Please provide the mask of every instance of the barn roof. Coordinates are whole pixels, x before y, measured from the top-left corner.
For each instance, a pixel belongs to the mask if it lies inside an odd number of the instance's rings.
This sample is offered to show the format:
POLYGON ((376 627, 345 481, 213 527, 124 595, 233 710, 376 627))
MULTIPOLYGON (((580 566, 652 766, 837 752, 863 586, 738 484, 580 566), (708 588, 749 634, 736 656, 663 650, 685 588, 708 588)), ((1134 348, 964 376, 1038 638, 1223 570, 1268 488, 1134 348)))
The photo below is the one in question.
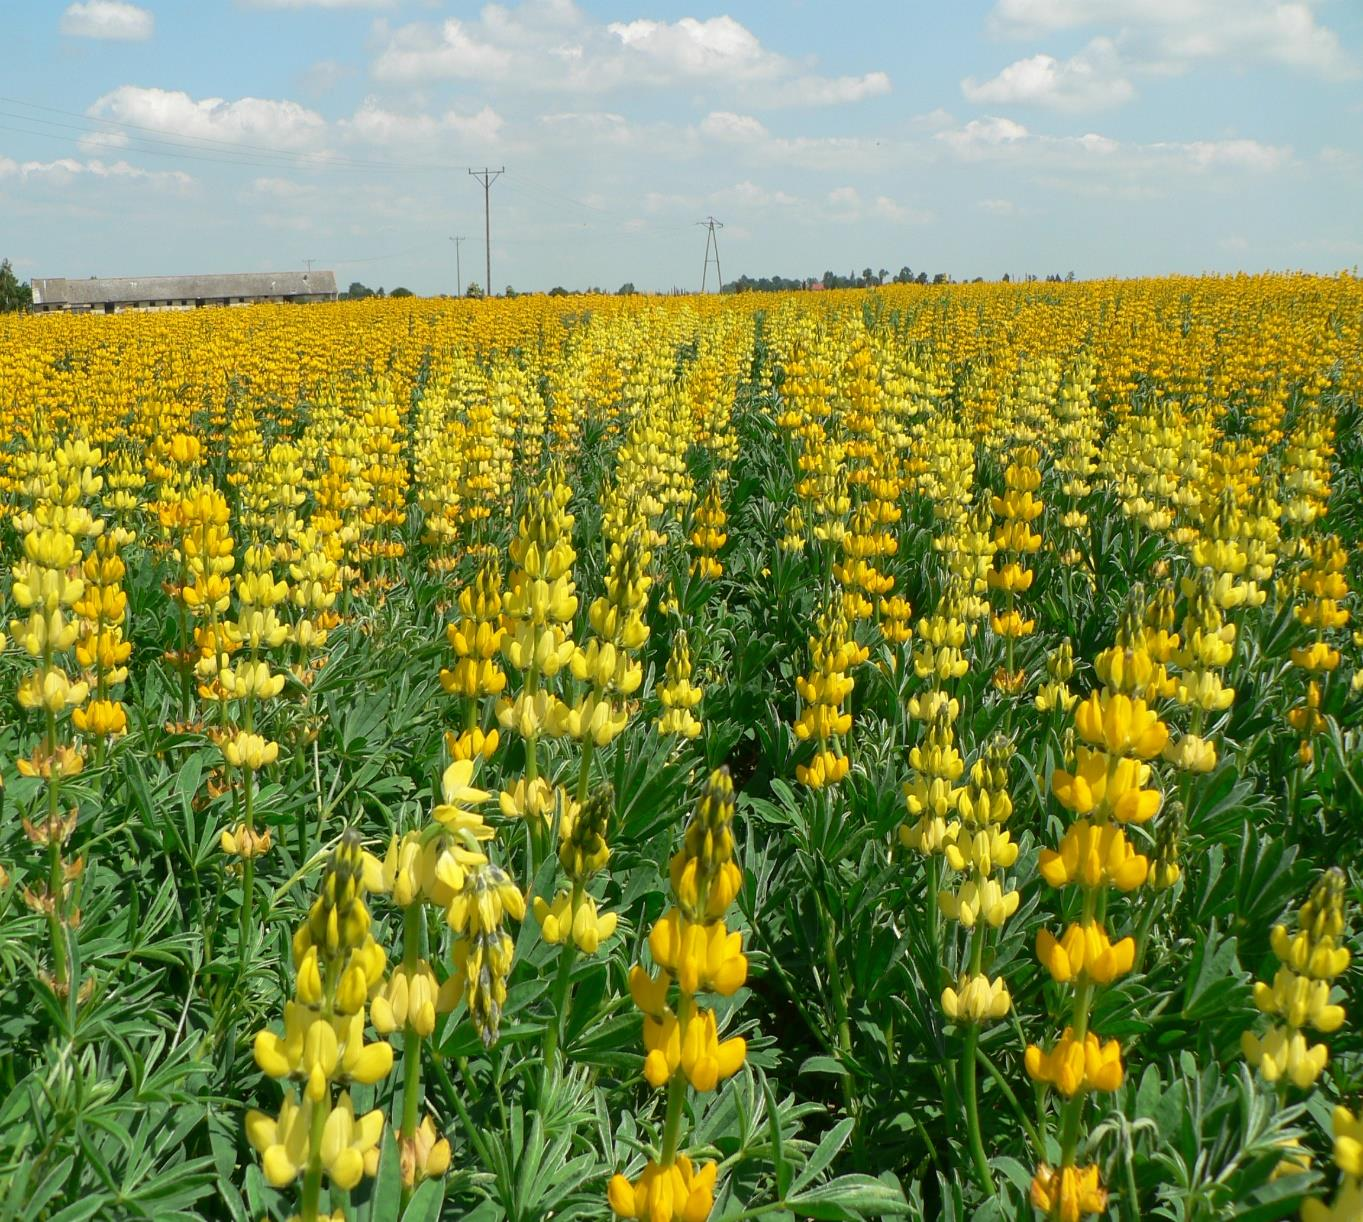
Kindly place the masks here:
POLYGON ((187 300, 316 295, 334 296, 337 292, 334 271, 315 270, 310 272, 248 273, 236 274, 73 279, 65 278, 33 278, 32 284, 34 305, 63 304, 91 305, 141 301, 187 300))

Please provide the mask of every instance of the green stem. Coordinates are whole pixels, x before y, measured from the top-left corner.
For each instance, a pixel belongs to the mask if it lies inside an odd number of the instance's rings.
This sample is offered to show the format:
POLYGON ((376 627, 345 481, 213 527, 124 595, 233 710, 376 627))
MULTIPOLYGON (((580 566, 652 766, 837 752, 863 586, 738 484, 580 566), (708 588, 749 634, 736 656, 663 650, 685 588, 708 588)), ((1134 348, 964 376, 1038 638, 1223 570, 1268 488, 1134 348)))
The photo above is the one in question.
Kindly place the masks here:
POLYGON ((54 837, 49 843, 49 899, 53 906, 53 910, 47 914, 52 944, 55 983, 59 994, 63 988, 69 988, 71 984, 68 980, 69 964, 64 913, 65 883, 60 842, 54 837))
POLYGON ((424 1039, 407 1023, 404 1033, 403 1058, 404 1072, 403 1115, 400 1136, 409 1141, 415 1137, 419 1121, 421 1053, 424 1039))
MULTIPOLYGON (((484 1142, 483 1132, 474 1124, 462 1096, 454 1085, 444 1064, 443 1059, 437 1056, 432 1059, 433 1070, 443 1089, 446 1097, 458 1114, 468 1140, 485 1167, 490 1165, 488 1150, 484 1142)), ((465 1086, 469 1085, 467 1078, 464 1074, 465 1086)))
POLYGON ((586 802, 590 783, 590 772, 595 746, 594 741, 590 736, 583 739, 582 753, 577 788, 577 801, 580 805, 586 802))
POLYGON ((674 1074, 668 1085, 667 1103, 660 1159, 661 1167, 670 1167, 675 1163, 682 1135, 685 1095, 686 1091, 684 1077, 680 1074, 674 1074))
POLYGON ((1015 1093, 1002 1074, 983 1050, 977 1046, 976 1051, 976 1058, 982 1064, 1013 1109, 1034 1148, 1038 1159, 1043 1159, 1045 1154, 1045 1146, 1038 1132, 1027 1117, 1015 1093))
POLYGON ((971 1022, 967 1027, 965 1035, 965 1045, 961 1061, 962 1089, 965 1104, 967 1124, 972 1159, 981 1188, 987 1197, 994 1197, 996 1192, 982 1138, 978 1110, 977 1073, 977 1052, 980 1029, 978 1023, 971 1022))
POLYGON ((1078 1140, 1078 1134, 1084 1101, 1084 1093, 1080 1091, 1066 1102, 1063 1119, 1061 1146, 1061 1168, 1073 1167, 1078 1140))
MULTIPOLYGON (((240 914, 239 939, 239 953, 240 969, 244 971, 247 957, 248 941, 251 928, 254 893, 254 852, 249 852, 243 859, 243 870, 242 874, 243 892, 240 914)), ((254 850, 253 825, 253 789, 254 771, 248 767, 242 768, 245 837, 246 847, 254 850)))
POLYGON ((1142 971, 1149 938, 1158 906, 1159 894, 1153 890, 1148 889, 1144 899, 1144 907, 1138 928, 1132 972, 1138 973, 1142 971))
MULTIPOLYGON (((421 1094, 421 1059, 423 1039, 408 1022, 404 1032, 403 1055, 404 1078, 403 1087, 403 1112, 399 1140, 406 1143, 414 1143, 418 1129, 421 1094)), ((411 1197, 416 1177, 416 1169, 414 1168, 412 1185, 404 1182, 401 1189, 399 1212, 405 1211, 411 1197)))
MULTIPOLYGON (((545 1033, 544 1048, 544 1070, 546 1078, 553 1072, 562 1037, 562 1032, 566 1031, 571 1004, 572 983, 571 976, 576 950, 570 927, 560 950, 558 967, 551 991, 551 1009, 545 1033)), ((570 918, 582 901, 582 887, 578 884, 574 884, 570 905, 570 918)))
POLYGON ((309 1157, 304 1180, 300 1208, 301 1222, 318 1222, 320 1193, 323 1166, 321 1156, 323 1134, 329 1111, 322 1103, 314 1103, 311 1118, 309 1157))

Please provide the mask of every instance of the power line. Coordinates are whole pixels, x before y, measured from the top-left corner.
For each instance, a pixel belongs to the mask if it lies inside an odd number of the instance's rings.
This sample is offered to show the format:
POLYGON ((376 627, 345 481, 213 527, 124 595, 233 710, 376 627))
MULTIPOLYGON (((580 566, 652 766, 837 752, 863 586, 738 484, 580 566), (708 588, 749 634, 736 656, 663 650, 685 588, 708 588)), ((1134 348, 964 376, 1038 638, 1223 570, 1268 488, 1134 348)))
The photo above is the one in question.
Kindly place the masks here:
POLYGON ((490 184, 505 172, 504 166, 495 171, 488 168, 478 171, 468 168, 468 174, 481 181, 484 189, 485 221, 486 284, 484 290, 486 296, 493 296, 491 270, 490 217, 490 184))
POLYGON ((717 291, 722 292, 723 284, 720 266, 717 236, 717 231, 725 226, 711 215, 695 224, 706 227, 707 235, 701 294, 705 292, 708 270, 711 258, 711 249, 713 248, 713 260, 716 268, 717 278, 717 291))

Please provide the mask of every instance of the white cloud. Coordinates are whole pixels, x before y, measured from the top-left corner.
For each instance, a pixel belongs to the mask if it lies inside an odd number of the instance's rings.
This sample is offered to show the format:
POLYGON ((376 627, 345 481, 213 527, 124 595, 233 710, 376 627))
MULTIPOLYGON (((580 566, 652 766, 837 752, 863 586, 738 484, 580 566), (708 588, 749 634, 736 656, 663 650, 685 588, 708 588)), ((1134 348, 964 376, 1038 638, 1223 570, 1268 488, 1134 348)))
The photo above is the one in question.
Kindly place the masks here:
POLYGON ((79 137, 77 144, 82 151, 92 153, 125 147, 129 142, 129 137, 127 133, 119 130, 110 129, 90 132, 79 137))
POLYGON ((162 187, 170 187, 186 190, 194 185, 194 177, 182 171, 151 171, 134 166, 123 160, 110 163, 99 159, 83 160, 72 158, 62 158, 49 162, 29 161, 19 162, 9 157, 0 157, 0 178, 13 177, 25 182, 32 181, 46 182, 59 186, 70 184, 83 175, 109 181, 138 181, 162 187))
POLYGON ((325 59, 314 63, 301 74, 299 79, 305 91, 315 96, 327 94, 355 73, 355 68, 330 59, 325 59))
POLYGON ((935 216, 931 211, 912 208, 886 195, 878 195, 874 200, 869 211, 872 216, 898 224, 927 224, 934 220, 935 216))
POLYGON ((424 114, 411 115, 394 112, 383 108, 374 97, 365 100, 350 119, 342 120, 338 126, 343 132, 359 140, 378 145, 407 144, 430 142, 438 138, 451 138, 473 144, 481 148, 495 144, 505 121, 488 105, 471 115, 450 110, 439 116, 424 114))
POLYGON ((994 216, 1008 216, 1015 215, 1017 210, 1013 201, 1001 198, 986 198, 976 201, 975 207, 979 210, 994 216))
POLYGON ((702 122, 700 127, 703 134, 721 141, 742 143, 765 140, 769 134, 764 125, 753 116, 741 115, 730 112, 712 112, 702 122))
POLYGON ((1337 33, 1318 22, 1310 4, 1301 0, 997 0, 990 20, 995 30, 1006 35, 1033 36, 1086 27, 1121 29, 1124 57, 1144 62, 1149 71, 1182 71, 1193 61, 1217 58, 1277 62, 1335 77, 1357 75, 1357 64, 1342 48, 1337 33))
POLYGON ((452 18, 445 21, 434 40, 425 26, 411 25, 399 28, 375 62, 373 72, 378 79, 397 81, 449 78, 500 80, 510 75, 515 61, 512 52, 482 41, 468 31, 463 22, 452 18))
POLYGON ((968 157, 976 155, 979 151, 1014 144, 1027 139, 1028 131, 1026 127, 1012 120, 1001 117, 987 117, 969 121, 964 127, 940 131, 934 138, 945 143, 960 155, 968 157))
POLYGON ((863 198, 861 191, 854 186, 844 185, 828 192, 820 209, 806 209, 807 219, 824 220, 834 223, 849 224, 871 221, 885 221, 895 224, 927 224, 936 219, 931 211, 914 208, 886 194, 877 194, 868 205, 863 198))
POLYGON ((393 27, 381 21, 374 28, 379 50, 371 69, 376 80, 397 82, 455 79, 514 84, 517 88, 580 93, 603 93, 614 89, 695 85, 723 91, 769 106, 824 106, 851 103, 890 92, 892 82, 884 71, 828 78, 809 71, 807 65, 767 48, 749 28, 728 15, 667 21, 643 18, 602 24, 591 19, 568 0, 524 0, 518 5, 487 4, 474 20, 450 18, 435 26, 419 22, 393 27))
POLYGON ((276 177, 257 177, 252 184, 252 192, 256 195, 281 200, 297 199, 315 192, 314 186, 276 177))
POLYGON ((606 28, 623 46, 657 69, 672 77, 718 77, 742 80, 769 80, 781 75, 784 67, 783 58, 764 49, 758 39, 742 24, 727 15, 704 20, 686 17, 672 23, 643 19, 622 23, 610 23, 606 28))
POLYGON ((1359 163, 1359 158, 1357 154, 1349 150, 1334 146, 1323 146, 1319 153, 1319 159, 1321 163, 1332 168, 1355 169, 1359 163))
POLYGON ((1194 168, 1201 170, 1223 167, 1265 173, 1280 169, 1291 160, 1291 149, 1284 147, 1267 145, 1251 139, 1228 139, 1215 141, 1201 141, 1177 143, 1156 143, 1147 147, 1158 152, 1167 151, 1184 160, 1194 168))
POLYGON ((61 33, 68 36, 113 41, 144 41, 152 37, 154 29, 154 15, 147 10, 121 0, 86 0, 70 4, 62 14, 60 25, 61 33))
POLYGON ((910 125, 915 129, 931 131, 935 131, 954 126, 956 122, 955 117, 948 111, 943 108, 939 107, 931 111, 913 116, 910 120, 910 125))
POLYGON ((124 85, 99 98, 87 111, 90 116, 195 138, 234 143, 262 144, 289 150, 314 147, 326 132, 326 121, 319 114, 295 102, 247 97, 231 101, 220 98, 193 99, 185 92, 124 85))
POLYGON ((861 199, 860 192, 854 186, 843 186, 830 191, 827 196, 827 203, 834 211, 850 220, 859 217, 861 212, 861 199))
POLYGON ((769 106, 826 106, 853 103, 872 97, 888 94, 892 89, 890 77, 884 71, 873 71, 860 76, 844 76, 833 78, 805 75, 761 91, 761 99, 769 106))
POLYGON ((1181 142, 1125 143, 1094 132, 1071 137, 1034 133, 1014 121, 996 116, 971 121, 963 127, 939 132, 935 138, 960 160, 1006 162, 1037 174, 1052 174, 1056 171, 1126 175, 1135 180, 1143 176, 1155 178, 1179 171, 1207 174, 1213 172, 1271 173, 1292 163, 1292 149, 1243 138, 1181 142))
POLYGON ((571 111, 550 113, 540 116, 540 123, 559 131, 575 129, 594 139, 605 139, 617 142, 631 138, 634 132, 625 116, 616 112, 590 111, 582 112, 571 111))
POLYGON ((375 9, 392 7, 396 0, 237 0, 247 7, 265 9, 294 9, 311 8, 334 9, 375 9))
POLYGON ((804 205, 803 200, 782 190, 763 187, 747 179, 714 193, 708 202, 712 204, 740 208, 770 209, 775 208, 798 208, 804 205))
POLYGON ((981 83, 971 76, 962 81, 962 91, 969 101, 982 105, 1034 104, 1062 111, 1086 111, 1116 105, 1132 99, 1135 91, 1130 81, 1122 73, 1114 44, 1108 38, 1095 38, 1081 52, 1063 62, 1048 54, 1037 54, 1011 63, 994 77, 981 83))

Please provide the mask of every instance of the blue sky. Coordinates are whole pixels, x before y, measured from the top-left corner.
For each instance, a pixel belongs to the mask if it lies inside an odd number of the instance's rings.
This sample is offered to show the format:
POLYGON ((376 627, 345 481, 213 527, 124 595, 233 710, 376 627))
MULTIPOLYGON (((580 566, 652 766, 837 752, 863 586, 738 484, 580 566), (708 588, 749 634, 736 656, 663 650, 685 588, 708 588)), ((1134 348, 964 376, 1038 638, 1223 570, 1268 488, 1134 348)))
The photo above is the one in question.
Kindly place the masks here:
POLYGON ((706 240, 699 218, 718 216, 724 275, 815 275, 870 266, 974 277, 1074 271, 1081 276, 1300 268, 1328 272, 1363 263, 1363 5, 1353 0, 845 0, 686 3, 513 0, 487 6, 448 0, 8 0, 0 6, 0 250, 23 275, 127 275, 334 266, 339 279, 437 293, 455 286, 453 234, 463 234, 463 278, 483 280, 482 192, 467 166, 507 167, 492 189, 494 285, 697 287, 706 240))

